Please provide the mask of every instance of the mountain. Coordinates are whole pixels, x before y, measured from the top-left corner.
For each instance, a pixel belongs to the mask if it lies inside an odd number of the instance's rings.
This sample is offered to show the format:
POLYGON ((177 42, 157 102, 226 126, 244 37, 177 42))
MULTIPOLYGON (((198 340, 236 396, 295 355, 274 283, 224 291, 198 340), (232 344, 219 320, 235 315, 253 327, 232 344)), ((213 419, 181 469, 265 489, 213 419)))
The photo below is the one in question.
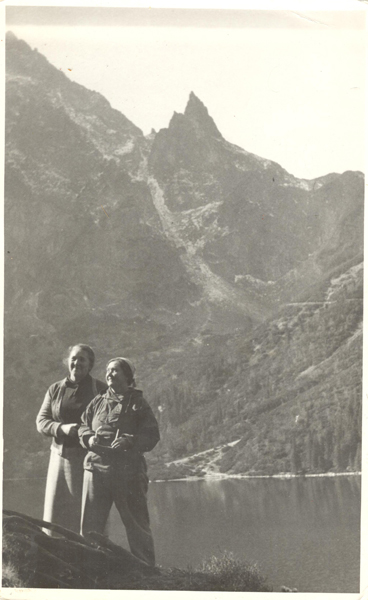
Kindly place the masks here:
MULTIPOLYGON (((363 229, 363 175, 358 172, 333 173, 314 180, 297 179, 277 164, 226 142, 201 100, 192 92, 183 114, 174 113, 168 127, 147 136, 99 94, 72 82, 29 45, 8 33, 6 52, 5 287, 5 468, 10 472, 37 468, 44 468, 46 444, 35 431, 33 423, 47 386, 64 375, 61 357, 67 346, 81 340, 97 348, 96 376, 102 377, 106 359, 117 354, 129 355, 138 366, 139 382, 160 419, 163 440, 152 459, 153 468, 188 454, 203 451, 218 443, 232 442, 237 435, 242 440, 228 451, 222 471, 266 471, 260 440, 267 434, 267 464, 291 467, 291 455, 296 452, 283 433, 273 442, 270 431, 277 402, 277 419, 292 415, 299 403, 312 404, 304 441, 314 427, 318 438, 317 407, 327 406, 329 393, 335 398, 331 436, 339 429, 338 408, 346 403, 346 395, 354 398, 354 457, 351 449, 345 468, 358 462, 361 345, 363 229), (325 400, 299 386, 304 370, 326 379, 325 400), (349 372, 342 397, 334 374, 342 361, 347 361, 349 372), (281 446, 287 454, 282 464, 276 460, 281 446), (247 443, 257 449, 257 459, 247 451, 247 443), (227 410, 220 408, 225 394, 227 410)), ((303 441, 298 453, 309 468, 303 441)), ((317 468, 337 468, 336 463, 326 461, 317 468)))
POLYGON ((342 261, 361 255, 363 226, 362 201, 363 177, 356 173, 335 174, 310 181, 296 179, 275 163, 253 155, 224 140, 200 100, 192 92, 184 115, 174 114, 168 129, 162 130, 156 135, 149 160, 150 169, 164 196, 168 214, 193 252, 202 257, 211 270, 237 289, 249 294, 259 293, 256 301, 273 307, 279 298, 290 298, 290 288, 284 293, 285 284, 292 273, 293 277, 294 293, 320 277, 321 270, 327 271, 336 259, 335 253, 339 253, 342 261), (353 236, 346 227, 350 220, 358 229, 353 236))

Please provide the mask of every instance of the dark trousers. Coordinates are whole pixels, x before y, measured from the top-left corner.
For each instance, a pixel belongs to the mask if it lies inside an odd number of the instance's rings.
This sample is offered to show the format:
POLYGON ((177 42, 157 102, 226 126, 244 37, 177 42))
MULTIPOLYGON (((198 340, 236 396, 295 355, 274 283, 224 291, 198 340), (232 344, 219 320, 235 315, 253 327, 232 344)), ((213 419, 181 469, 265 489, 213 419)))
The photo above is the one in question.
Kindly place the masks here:
POLYGON ((143 472, 132 476, 122 474, 113 469, 106 472, 97 470, 91 471, 85 470, 84 475, 82 505, 81 534, 84 535, 92 530, 103 534, 110 510, 114 501, 125 527, 130 548, 132 554, 151 565, 155 565, 155 560, 153 538, 151 533, 147 503, 148 478, 143 472))

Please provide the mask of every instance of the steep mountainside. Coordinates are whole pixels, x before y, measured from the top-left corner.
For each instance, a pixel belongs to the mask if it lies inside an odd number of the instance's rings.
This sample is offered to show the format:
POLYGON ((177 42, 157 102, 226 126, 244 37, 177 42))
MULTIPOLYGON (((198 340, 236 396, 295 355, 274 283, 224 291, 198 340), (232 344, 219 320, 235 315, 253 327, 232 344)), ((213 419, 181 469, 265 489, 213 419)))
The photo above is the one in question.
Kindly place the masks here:
MULTIPOLYGON (((191 92, 184 114, 175 113, 168 127, 147 137, 99 94, 72 82, 37 52, 11 34, 7 35, 5 242, 5 445, 7 470, 35 468, 34 456, 48 447, 35 432, 33 422, 47 386, 64 375, 59 359, 68 345, 82 340, 97 349, 96 376, 102 377, 105 360, 115 354, 127 354, 137 363, 140 383, 161 419, 163 441, 152 460, 158 464, 241 437, 242 442, 233 447, 222 470, 261 470, 261 440, 267 432, 269 462, 281 469, 275 453, 281 444, 286 452, 283 468, 290 466, 290 453, 295 451, 282 436, 273 442, 268 423, 280 418, 288 400, 287 416, 301 403, 312 403, 307 433, 315 426, 315 407, 327 405, 330 392, 337 406, 344 402, 333 376, 343 359, 348 361, 351 378, 346 378, 345 396, 360 386, 361 342, 357 333, 351 346, 347 343, 361 319, 361 280, 363 209, 363 175, 359 173, 330 174, 312 181, 296 179, 275 163, 251 154, 225 141, 203 103, 191 92), (317 395, 318 385, 305 396, 297 377, 311 367, 327 381, 325 396, 317 395), (336 281, 350 282, 353 298, 340 291, 336 281), (306 321, 314 337, 308 341, 300 324, 306 321), (221 408, 224 390, 229 396, 228 411, 221 408), (257 459, 246 450, 248 441, 257 451, 257 459), (252 437, 244 423, 252 419, 252 437), (302 349, 310 343, 309 359, 302 349)), ((355 397, 355 416, 359 412, 360 398, 355 397)), ((336 468, 335 464, 324 462, 324 468, 336 468)))
MULTIPOLYGON (((214 339, 209 336, 200 351, 191 357, 189 368, 191 375, 189 382, 179 364, 170 366, 178 375, 169 382, 158 383, 154 401, 158 406, 163 436, 160 452, 168 462, 222 445, 228 445, 213 460, 214 452, 208 455, 212 472, 225 473, 269 474, 290 472, 295 473, 315 473, 330 471, 359 470, 361 449, 361 391, 362 311, 363 264, 351 266, 345 273, 336 272, 320 283, 311 295, 283 306, 279 313, 253 330, 250 335, 243 331, 214 339)), ((201 473, 203 466, 202 457, 194 457, 188 461, 171 464, 164 474, 158 460, 158 472, 161 477, 185 476, 201 473)))

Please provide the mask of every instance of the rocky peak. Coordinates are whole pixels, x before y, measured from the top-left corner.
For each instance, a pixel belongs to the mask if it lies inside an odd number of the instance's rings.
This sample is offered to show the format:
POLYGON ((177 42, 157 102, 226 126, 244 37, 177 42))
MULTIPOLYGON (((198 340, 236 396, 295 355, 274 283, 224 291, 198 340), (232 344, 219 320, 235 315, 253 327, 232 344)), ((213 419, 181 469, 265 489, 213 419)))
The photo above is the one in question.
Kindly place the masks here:
POLYGON ((208 110, 200 99, 191 91, 189 98, 184 114, 196 127, 208 135, 210 135, 222 139, 222 136, 217 127, 214 121, 210 115, 209 116, 208 110))

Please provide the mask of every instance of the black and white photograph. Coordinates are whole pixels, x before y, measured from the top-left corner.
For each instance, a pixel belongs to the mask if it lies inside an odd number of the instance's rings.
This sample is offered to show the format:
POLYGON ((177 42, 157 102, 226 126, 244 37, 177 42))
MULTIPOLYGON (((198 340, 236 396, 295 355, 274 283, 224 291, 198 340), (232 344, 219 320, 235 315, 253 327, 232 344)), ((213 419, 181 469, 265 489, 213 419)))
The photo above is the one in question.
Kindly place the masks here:
POLYGON ((363 333, 366 28, 367 5, 357 0, 332 4, 290 1, 282 8, 233 7, 126 6, 122 3, 64 6, 4 1, 5 23, 1 44, 5 44, 4 231, 3 533, 2 598, 39 600, 59 593, 101 600, 101 593, 211 592, 210 598, 221 598, 223 592, 296 593, 358 598, 368 584, 365 544, 364 477, 367 449, 364 437, 363 333))

